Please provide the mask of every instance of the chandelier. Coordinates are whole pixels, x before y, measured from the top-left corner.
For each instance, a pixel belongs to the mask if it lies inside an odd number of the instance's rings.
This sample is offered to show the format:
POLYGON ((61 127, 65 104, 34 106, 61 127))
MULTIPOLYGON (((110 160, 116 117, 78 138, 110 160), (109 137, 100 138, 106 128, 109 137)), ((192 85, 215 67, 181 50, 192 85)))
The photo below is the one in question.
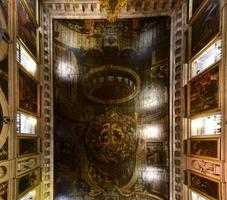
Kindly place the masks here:
POLYGON ((101 2, 101 4, 105 9, 107 13, 107 17, 108 21, 112 22, 116 21, 117 18, 119 13, 120 13, 121 9, 127 5, 127 0, 100 0, 101 2))

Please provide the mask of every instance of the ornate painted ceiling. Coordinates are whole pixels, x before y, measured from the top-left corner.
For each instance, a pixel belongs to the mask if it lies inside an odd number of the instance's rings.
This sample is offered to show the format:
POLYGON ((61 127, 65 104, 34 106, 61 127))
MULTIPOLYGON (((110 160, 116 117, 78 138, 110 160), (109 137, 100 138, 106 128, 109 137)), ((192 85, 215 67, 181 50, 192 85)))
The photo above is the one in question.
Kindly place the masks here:
POLYGON ((55 160, 54 164, 55 182, 55 199, 105 200, 137 200, 169 199, 169 149, 168 145, 169 125, 168 119, 169 115, 169 55, 170 17, 157 17, 155 18, 140 18, 120 19, 112 24, 105 19, 53 19, 54 101, 55 128, 54 132, 55 138, 55 160))
POLYGON ((55 83, 55 152, 58 156, 55 160, 55 197, 60 199, 64 197, 71 197, 81 199, 93 199, 100 200, 106 199, 127 200, 137 199, 138 195, 140 200, 161 199, 168 199, 169 193, 168 189, 169 181, 168 169, 169 165, 168 154, 168 87, 169 30, 170 22, 168 17, 149 18, 159 16, 170 16, 177 4, 178 0, 161 0, 129 1, 119 12, 116 22, 110 24, 107 20, 109 13, 99 0, 66 0, 62 1, 54 0, 44 1, 44 10, 53 21, 53 40, 55 83))

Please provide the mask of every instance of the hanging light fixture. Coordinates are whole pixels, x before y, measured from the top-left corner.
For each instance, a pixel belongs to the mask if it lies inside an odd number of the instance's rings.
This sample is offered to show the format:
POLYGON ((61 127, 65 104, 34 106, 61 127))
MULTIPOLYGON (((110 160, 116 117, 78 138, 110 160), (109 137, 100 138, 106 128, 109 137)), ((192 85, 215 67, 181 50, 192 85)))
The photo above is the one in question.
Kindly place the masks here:
POLYGON ((116 21, 119 13, 120 13, 121 9, 127 5, 127 0, 100 0, 101 2, 101 4, 105 9, 107 13, 107 17, 108 21, 112 22, 116 21))

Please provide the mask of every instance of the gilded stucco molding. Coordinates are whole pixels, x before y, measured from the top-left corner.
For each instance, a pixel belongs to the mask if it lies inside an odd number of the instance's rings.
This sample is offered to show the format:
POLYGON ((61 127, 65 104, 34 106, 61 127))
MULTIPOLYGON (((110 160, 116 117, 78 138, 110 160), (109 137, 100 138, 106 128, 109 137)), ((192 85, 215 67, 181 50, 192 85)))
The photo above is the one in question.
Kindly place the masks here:
POLYGON ((40 164, 40 156, 35 156, 31 157, 22 159, 17 162, 17 174, 19 175, 26 172, 39 166, 40 164))
POLYGON ((10 176, 9 172, 10 174, 9 170, 10 166, 9 161, 3 161, 5 162, 1 162, 0 167, 0 181, 1 183, 7 181, 8 178, 9 180, 10 176))
POLYGON ((6 194, 7 194, 8 190, 8 182, 2 182, 4 183, 0 183, 0 199, 4 199, 3 198, 2 196, 6 194))
POLYGON ((187 160, 188 164, 187 165, 189 170, 195 171, 204 175, 209 176, 213 178, 218 179, 220 180, 221 176, 222 168, 220 163, 218 162, 205 160, 194 158, 190 158, 187 160))

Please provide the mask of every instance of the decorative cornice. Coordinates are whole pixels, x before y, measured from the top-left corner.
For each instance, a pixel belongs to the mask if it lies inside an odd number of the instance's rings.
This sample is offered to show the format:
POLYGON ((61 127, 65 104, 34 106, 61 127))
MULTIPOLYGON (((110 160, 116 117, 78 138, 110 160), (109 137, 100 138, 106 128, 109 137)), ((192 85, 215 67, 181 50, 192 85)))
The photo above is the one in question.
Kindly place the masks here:
MULTIPOLYGON (((100 0, 61 0, 43 0, 44 9, 55 17, 58 18, 62 18, 62 14, 64 14, 64 18, 75 18, 76 13, 77 17, 81 16, 81 18, 86 19, 84 18, 103 19, 108 18, 109 12, 104 9, 100 0)), ((145 17, 166 16, 170 16, 174 8, 178 4, 178 0, 149 0, 137 1, 139 0, 132 1, 128 0, 127 5, 122 7, 118 14, 118 18, 130 18, 145 17)))

